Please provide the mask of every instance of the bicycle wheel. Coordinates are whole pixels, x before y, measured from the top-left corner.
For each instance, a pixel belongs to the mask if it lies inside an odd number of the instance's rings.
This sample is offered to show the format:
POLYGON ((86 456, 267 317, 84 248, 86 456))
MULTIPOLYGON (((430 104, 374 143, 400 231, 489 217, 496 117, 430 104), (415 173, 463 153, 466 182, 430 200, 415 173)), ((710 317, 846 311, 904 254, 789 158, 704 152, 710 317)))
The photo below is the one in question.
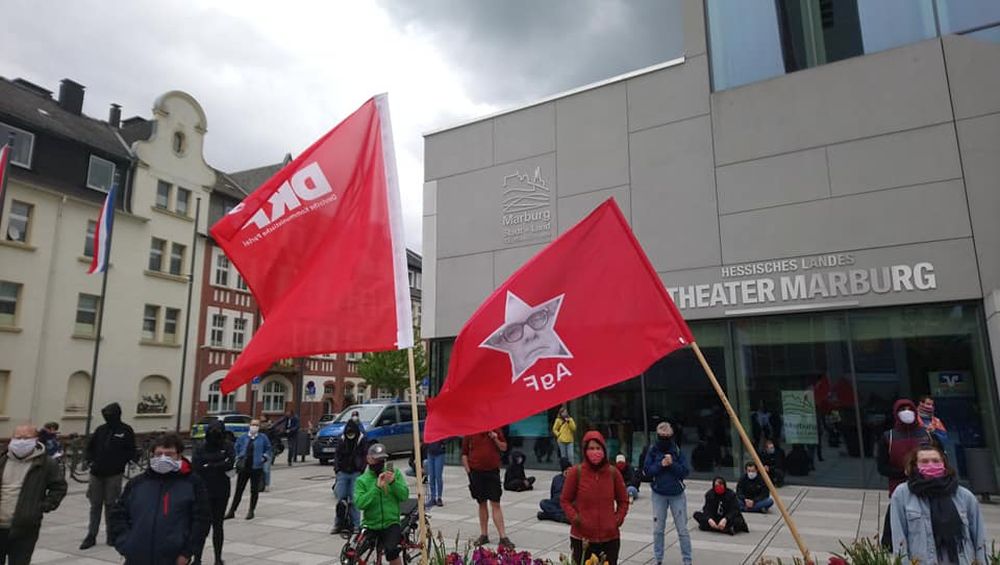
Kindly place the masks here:
POLYGON ((361 532, 343 547, 340 557, 340 563, 350 565, 364 565, 376 563, 377 557, 377 539, 373 536, 368 536, 366 532, 361 532))
MULTIPOLYGON (((401 547, 401 555, 403 563, 419 563, 421 556, 421 547, 419 537, 419 531, 415 523, 406 527, 402 532, 401 547)), ((425 519, 425 531, 427 536, 431 535, 429 520, 425 519)))
POLYGON ((84 458, 75 458, 70 465, 70 475, 72 479, 79 483, 88 483, 90 474, 89 469, 89 464, 84 458))

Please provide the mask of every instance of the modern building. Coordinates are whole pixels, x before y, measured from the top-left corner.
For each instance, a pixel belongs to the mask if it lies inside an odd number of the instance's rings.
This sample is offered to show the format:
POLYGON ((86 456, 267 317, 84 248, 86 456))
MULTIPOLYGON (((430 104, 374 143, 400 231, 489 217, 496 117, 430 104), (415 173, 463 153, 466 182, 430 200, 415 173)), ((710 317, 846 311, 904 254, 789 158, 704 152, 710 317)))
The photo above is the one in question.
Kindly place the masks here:
MULTIPOLYGON (((683 49, 672 61, 425 135, 424 249, 426 262, 423 336, 431 340, 432 391, 442 383, 454 337, 475 308, 522 263, 607 198, 616 199, 756 442, 774 438, 796 464, 792 483, 873 487, 884 484, 874 465, 874 445, 891 423, 893 400, 931 395, 949 432, 948 447, 964 477, 996 474, 998 459, 997 367, 1000 363, 1000 53, 1000 4, 984 1, 770 1, 683 0, 676 15, 683 23, 683 49), (986 470, 977 462, 987 448, 986 470)), ((636 460, 648 430, 664 417, 676 423, 697 475, 730 474, 747 458, 701 368, 687 349, 656 362, 644 375, 575 400, 569 408, 583 428, 601 429, 612 447, 636 460)), ((527 452, 530 465, 554 466, 549 429, 554 410, 510 425, 513 447, 527 452)))
POLYGON ((183 366, 193 367, 194 348, 184 361, 181 350, 185 332, 193 332, 184 322, 189 276, 193 275, 196 294, 201 281, 200 262, 191 274, 192 242, 208 227, 205 214, 195 223, 198 201, 205 202, 216 180, 214 171, 205 164, 202 151, 207 125, 200 104, 186 93, 171 90, 154 101, 151 119, 134 118, 121 122, 121 107, 112 104, 107 122, 83 115, 84 86, 68 79, 62 81, 57 99, 48 90, 24 80, 0 80, 0 137, 13 132, 15 144, 0 231, 0 436, 5 436, 20 422, 58 421, 66 432, 84 431, 92 383, 97 424, 100 407, 112 401, 120 402, 126 419, 140 432, 174 427, 177 420, 187 423, 188 404, 179 401, 183 366), (116 207, 97 379, 91 382, 102 277, 86 275, 93 254, 95 219, 114 177, 119 176, 121 189, 116 207))

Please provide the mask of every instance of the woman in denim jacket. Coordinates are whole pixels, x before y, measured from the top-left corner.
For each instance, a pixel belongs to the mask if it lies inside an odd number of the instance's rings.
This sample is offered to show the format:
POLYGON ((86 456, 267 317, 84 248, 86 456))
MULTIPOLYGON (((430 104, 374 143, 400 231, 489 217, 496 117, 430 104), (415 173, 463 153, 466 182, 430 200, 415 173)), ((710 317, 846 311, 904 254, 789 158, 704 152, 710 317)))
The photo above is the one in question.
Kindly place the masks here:
POLYGON ((260 432, 260 422, 255 419, 250 422, 248 433, 238 438, 235 445, 237 477, 236 489, 231 504, 230 509, 225 518, 232 519, 241 501, 247 482, 250 482, 251 489, 250 508, 246 516, 247 520, 254 519, 259 493, 263 489, 265 464, 273 459, 271 443, 266 435, 260 432))
POLYGON ((943 451, 937 446, 921 446, 910 454, 906 463, 907 482, 899 485, 892 496, 890 504, 892 540, 895 552, 902 556, 903 562, 918 561, 923 565, 970 565, 974 563, 986 563, 986 535, 981 511, 975 495, 958 484, 957 472, 951 468, 943 451))

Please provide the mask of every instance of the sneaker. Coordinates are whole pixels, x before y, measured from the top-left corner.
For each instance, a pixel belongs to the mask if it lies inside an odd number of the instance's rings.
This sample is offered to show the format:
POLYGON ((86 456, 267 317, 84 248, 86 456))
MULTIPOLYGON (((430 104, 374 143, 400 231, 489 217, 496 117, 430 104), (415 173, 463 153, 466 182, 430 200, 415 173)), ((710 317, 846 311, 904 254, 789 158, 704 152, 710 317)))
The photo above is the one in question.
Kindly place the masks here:
POLYGON ((503 547, 510 550, 514 550, 515 546, 509 538, 505 537, 501 537, 498 543, 498 547, 503 547))
POLYGON ((545 519, 544 514, 541 510, 537 514, 537 519, 541 521, 545 519))
POLYGON ((224 516, 224 520, 229 520, 235 518, 235 513, 232 509, 224 516))
POLYGON ((444 506, 443 502, 441 498, 439 498, 435 500, 435 505, 439 507, 443 507, 444 506))
POLYGON ((78 549, 85 550, 90 548, 96 545, 96 541, 95 537, 87 536, 82 542, 78 549))
POLYGON ((475 546, 481 546, 486 545, 490 543, 489 537, 486 535, 481 535, 474 543, 475 546))
POLYGON ((247 514, 245 518, 246 520, 250 520, 254 519, 255 515, 253 510, 250 510, 247 514))

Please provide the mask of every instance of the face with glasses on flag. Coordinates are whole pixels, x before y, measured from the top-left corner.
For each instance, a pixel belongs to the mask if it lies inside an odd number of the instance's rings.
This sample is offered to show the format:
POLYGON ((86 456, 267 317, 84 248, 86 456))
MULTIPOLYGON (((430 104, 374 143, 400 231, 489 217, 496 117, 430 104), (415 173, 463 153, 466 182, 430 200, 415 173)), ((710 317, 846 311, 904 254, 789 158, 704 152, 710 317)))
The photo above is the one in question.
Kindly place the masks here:
POLYGON ((512 294, 508 298, 504 324, 487 339, 484 346, 506 352, 510 356, 515 380, 539 359, 546 357, 569 357, 568 351, 554 330, 554 326, 563 297, 557 297, 532 307, 512 294))

